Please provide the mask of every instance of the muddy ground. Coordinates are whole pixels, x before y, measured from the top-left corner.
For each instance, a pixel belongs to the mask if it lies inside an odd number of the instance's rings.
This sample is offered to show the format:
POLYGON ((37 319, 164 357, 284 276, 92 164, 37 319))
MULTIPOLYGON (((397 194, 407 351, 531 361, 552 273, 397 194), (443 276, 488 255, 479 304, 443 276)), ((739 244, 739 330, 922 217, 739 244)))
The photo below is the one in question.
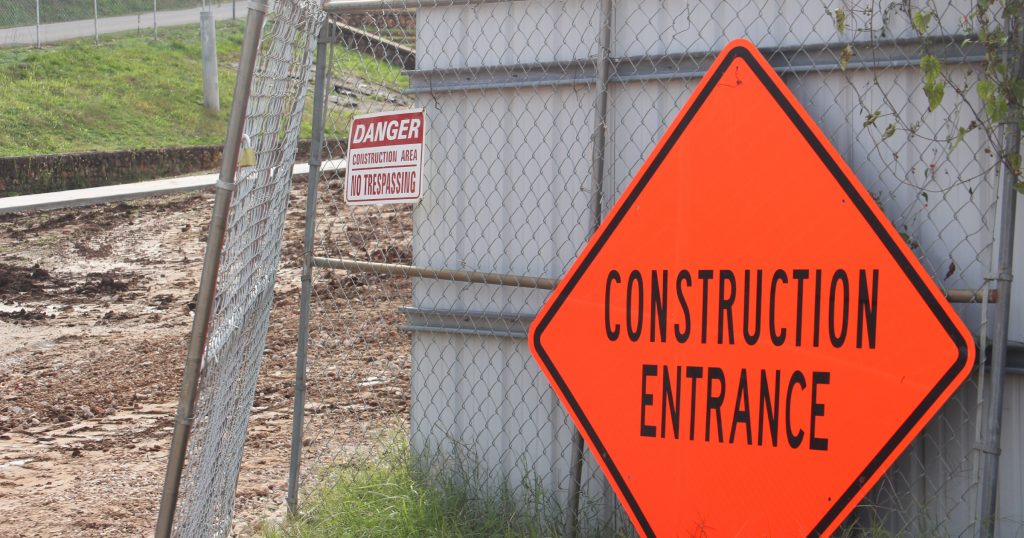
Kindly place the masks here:
MULTIPOLYGON (((0 536, 132 536, 152 535, 177 399, 213 196, 209 193, 175 195, 96 207, 0 216, 0 536)), ((299 180, 291 193, 282 266, 278 278, 275 303, 236 498, 235 535, 251 535, 263 520, 280 518, 283 512, 291 418, 305 182, 299 180)), ((318 364, 317 368, 343 372, 320 379, 336 380, 338 387, 321 384, 315 406, 370 410, 346 414, 351 427, 373 416, 401 414, 408 406, 408 359, 400 337, 382 360, 352 357, 336 365, 318 364), (387 378, 388 383, 352 394, 341 385, 387 378)), ((322 298, 355 282, 363 295, 382 299, 367 304, 392 304, 387 317, 368 309, 358 325, 385 323, 387 333, 394 333, 404 285, 340 275, 324 280, 319 291, 322 298)), ((327 218, 344 228, 346 215, 334 207, 327 218)), ((340 251, 357 247, 369 253, 374 245, 341 245, 340 251)), ((360 317, 360 309, 342 315, 360 317)), ((322 339, 318 346, 330 345, 331 339, 322 339)), ((401 214, 401 228, 409 228, 401 214)))

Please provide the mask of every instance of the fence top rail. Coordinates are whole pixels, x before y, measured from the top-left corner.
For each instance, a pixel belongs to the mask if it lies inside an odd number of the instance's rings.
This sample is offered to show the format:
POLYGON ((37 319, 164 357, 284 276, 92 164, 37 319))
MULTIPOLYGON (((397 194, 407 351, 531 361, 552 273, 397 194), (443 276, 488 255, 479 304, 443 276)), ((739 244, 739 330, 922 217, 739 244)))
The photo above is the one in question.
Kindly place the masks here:
POLYGON ((324 0, 323 7, 325 12, 334 14, 373 11, 405 11, 420 8, 445 7, 510 2, 516 0, 324 0))

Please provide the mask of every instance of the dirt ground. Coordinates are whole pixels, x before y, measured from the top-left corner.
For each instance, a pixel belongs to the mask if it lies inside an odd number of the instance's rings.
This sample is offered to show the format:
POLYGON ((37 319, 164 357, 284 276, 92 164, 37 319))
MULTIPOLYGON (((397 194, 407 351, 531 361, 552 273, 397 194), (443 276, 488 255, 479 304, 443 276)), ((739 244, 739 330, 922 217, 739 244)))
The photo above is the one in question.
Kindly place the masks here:
MULTIPOLYGON (((0 216, 0 536, 98 536, 151 535, 156 516, 189 332, 213 194, 200 192, 87 208, 0 216)), ((248 535, 263 520, 283 515, 291 418, 305 182, 298 180, 291 194, 283 258, 236 500, 235 535, 248 535)), ((353 359, 345 377, 357 380, 392 375, 386 399, 375 399, 378 413, 398 414, 407 406, 407 358, 397 356, 388 365, 353 359)), ((358 394, 359 400, 373 399, 371 394, 358 394)))

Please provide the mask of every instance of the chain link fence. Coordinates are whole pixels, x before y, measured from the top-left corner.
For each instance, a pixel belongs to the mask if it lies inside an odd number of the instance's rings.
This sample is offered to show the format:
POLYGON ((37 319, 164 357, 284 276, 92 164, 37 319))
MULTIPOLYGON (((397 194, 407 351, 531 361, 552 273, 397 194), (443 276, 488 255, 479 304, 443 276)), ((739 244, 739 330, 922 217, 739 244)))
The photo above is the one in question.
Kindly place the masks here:
MULTIPOLYGON (((1004 488, 997 522, 990 521, 984 494, 996 485, 985 469, 1001 442, 986 422, 997 386, 1018 400, 1024 388, 1019 377, 986 374, 988 350, 1006 355, 1006 310, 1005 266, 1013 251, 997 247, 1012 223, 1006 186, 1016 172, 1004 148, 1011 137, 997 116, 1012 105, 994 97, 990 67, 1018 51, 984 38, 1003 25, 1002 5, 984 11, 973 3, 775 2, 769 6, 738 2, 640 0, 386 1, 354 12, 345 0, 324 3, 332 13, 318 45, 314 118, 289 504, 298 535, 409 535, 399 512, 381 499, 425 491, 446 532, 491 535, 631 535, 634 531, 592 455, 580 448, 574 426, 535 363, 525 338, 534 316, 723 47, 738 36, 754 42, 861 180, 974 334, 980 350, 978 369, 843 523, 841 535, 983 535, 991 523, 1000 537, 1024 532, 1024 514, 1004 488), (346 158, 348 127, 356 114, 422 107, 426 120, 423 198, 415 205, 351 206, 344 202, 344 170, 316 172, 322 160, 346 158), (377 509, 390 517, 368 518, 377 509)), ((177 529, 181 535, 225 533, 267 318, 292 161, 321 15, 317 1, 272 1, 245 128, 256 153, 255 167, 242 158, 195 409, 183 423, 193 422, 177 529)), ((1003 461, 1020 473, 1021 439, 1002 442, 1003 461)))
MULTIPOLYGON (((325 534, 350 532, 345 510, 360 510, 359 501, 338 493, 367 487, 382 473, 404 472, 437 491, 487 532, 563 534, 573 498, 574 428, 531 357, 524 335, 549 291, 529 278, 557 280, 567 271, 595 225, 625 188, 720 49, 732 38, 745 37, 756 43, 904 237, 985 350, 991 328, 990 288, 999 260, 994 244, 1004 215, 999 214, 1002 132, 986 112, 984 77, 990 48, 976 38, 980 30, 1003 23, 999 12, 981 17, 973 3, 782 2, 766 6, 737 2, 620 1, 430 3, 410 12, 404 3, 381 2, 381 9, 338 15, 373 35, 394 36, 395 21, 413 21, 416 70, 395 72, 402 61, 389 48, 361 54, 335 30, 327 62, 325 158, 345 158, 347 128, 355 114, 421 106, 426 112, 425 193, 418 205, 346 206, 342 173, 325 173, 315 187, 315 232, 307 253, 311 295, 302 428, 297 517, 325 534), (472 282, 462 272, 514 275, 504 284, 472 282), (607 51, 600 41, 604 25, 611 31, 607 51)), ((846 521, 841 532, 848 535, 961 535, 981 532, 979 448, 984 442, 983 419, 992 382, 980 367, 846 521)), ((633 531, 592 455, 585 455, 575 529, 586 536, 633 531)), ((998 535, 1021 532, 1021 512, 1004 502, 998 535)))
POLYGON ((281 255, 284 220, 316 42, 324 17, 317 1, 307 0, 278 0, 255 3, 248 18, 242 63, 254 58, 253 72, 240 71, 228 141, 208 241, 203 290, 198 294, 194 332, 190 353, 157 531, 158 536, 226 536, 230 532, 235 494, 250 411, 265 344, 277 270, 281 255), (216 291, 211 293, 210 272, 215 275, 216 291))
POLYGON ((22 0, 8 0, 0 11, 0 46, 32 44, 36 45, 82 37, 97 37, 108 33, 134 31, 158 35, 158 28, 191 24, 198 24, 200 9, 210 9, 217 20, 221 20, 244 16, 247 2, 235 0, 22 0))

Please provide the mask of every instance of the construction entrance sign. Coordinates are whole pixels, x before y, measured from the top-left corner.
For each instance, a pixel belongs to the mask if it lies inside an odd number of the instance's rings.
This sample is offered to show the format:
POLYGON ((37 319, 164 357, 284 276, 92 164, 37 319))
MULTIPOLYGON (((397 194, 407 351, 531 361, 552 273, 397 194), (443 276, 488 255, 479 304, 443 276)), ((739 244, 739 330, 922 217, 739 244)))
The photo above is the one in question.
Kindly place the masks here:
POLYGON ((533 353, 602 467, 639 532, 644 535, 789 536, 830 534, 967 376, 974 363, 973 339, 901 238, 826 138, 753 45, 740 39, 727 45, 537 317, 529 336, 533 353))

